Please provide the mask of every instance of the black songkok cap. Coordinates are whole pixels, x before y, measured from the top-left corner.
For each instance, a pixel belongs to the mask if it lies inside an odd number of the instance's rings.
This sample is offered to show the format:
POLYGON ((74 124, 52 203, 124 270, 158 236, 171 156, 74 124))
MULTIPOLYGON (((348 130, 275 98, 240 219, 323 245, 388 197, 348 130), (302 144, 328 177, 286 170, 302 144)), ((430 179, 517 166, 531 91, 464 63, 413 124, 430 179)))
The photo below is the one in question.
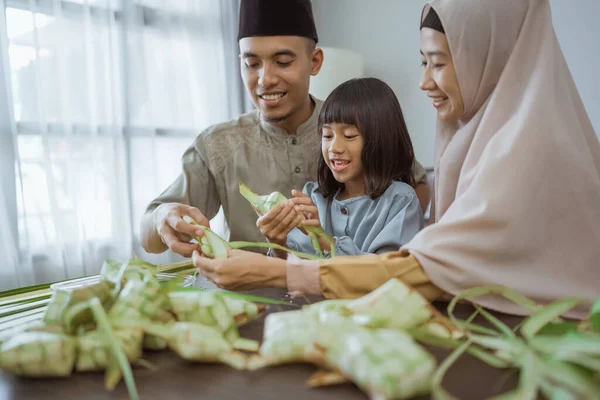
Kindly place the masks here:
POLYGON ((240 5, 240 12, 238 36, 238 41, 244 37, 259 36, 301 36, 306 37, 318 42, 318 38, 312 11, 312 6, 310 0, 241 0, 240 5))

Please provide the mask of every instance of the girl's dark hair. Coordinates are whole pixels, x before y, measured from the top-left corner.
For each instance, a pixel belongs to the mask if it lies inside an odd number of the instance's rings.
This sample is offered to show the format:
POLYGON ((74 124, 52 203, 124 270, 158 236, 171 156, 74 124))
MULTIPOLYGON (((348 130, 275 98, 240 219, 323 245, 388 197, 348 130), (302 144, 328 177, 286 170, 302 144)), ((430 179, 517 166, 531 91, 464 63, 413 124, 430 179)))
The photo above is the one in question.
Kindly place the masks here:
MULTIPOLYGON (((365 177, 365 194, 375 198, 383 194, 393 181, 401 181, 415 187, 413 175, 414 152, 412 144, 399 102, 392 89, 384 82, 375 78, 355 78, 340 84, 326 99, 319 114, 318 131, 321 136, 324 124, 339 123, 355 125, 363 137, 362 163, 365 177)), ((318 182, 321 194, 326 197, 337 192, 344 185, 335 180, 321 153, 318 166, 318 182)))

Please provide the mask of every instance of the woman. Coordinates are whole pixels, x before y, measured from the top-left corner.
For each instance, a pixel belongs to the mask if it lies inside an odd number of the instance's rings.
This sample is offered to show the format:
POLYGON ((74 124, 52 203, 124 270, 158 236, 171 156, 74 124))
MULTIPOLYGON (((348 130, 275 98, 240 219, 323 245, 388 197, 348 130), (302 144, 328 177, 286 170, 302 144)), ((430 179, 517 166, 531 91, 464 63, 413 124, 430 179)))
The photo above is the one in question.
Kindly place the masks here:
MULTIPOLYGON (((553 29, 548 0, 444 0, 437 0, 424 7, 421 32, 423 71, 421 87, 432 99, 438 112, 434 209, 436 222, 423 230, 399 251, 380 255, 338 257, 323 261, 284 261, 236 252, 224 263, 193 256, 201 271, 218 284, 231 289, 264 286, 287 286, 291 292, 320 293, 329 298, 354 298, 371 291, 392 277, 396 277, 412 285, 432 301, 445 293, 453 295, 467 288, 488 284, 505 285, 540 303, 546 303, 565 296, 576 296, 591 300, 600 292, 600 146, 567 66, 553 29)), ((525 310, 495 295, 477 298, 479 304, 498 311, 520 315, 527 314, 525 310)), ((582 306, 567 315, 582 318, 589 306, 582 306)))

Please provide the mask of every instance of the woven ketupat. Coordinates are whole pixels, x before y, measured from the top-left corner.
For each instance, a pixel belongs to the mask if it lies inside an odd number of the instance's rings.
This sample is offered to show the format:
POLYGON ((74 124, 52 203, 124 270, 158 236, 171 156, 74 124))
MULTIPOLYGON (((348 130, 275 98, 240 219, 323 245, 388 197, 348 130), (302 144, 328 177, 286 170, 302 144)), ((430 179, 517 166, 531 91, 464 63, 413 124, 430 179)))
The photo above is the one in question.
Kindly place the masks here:
POLYGON ((0 347, 0 368, 8 372, 18 375, 38 377, 42 376, 55 377, 65 377, 71 374, 76 357, 76 343, 75 339, 66 335, 46 332, 23 332, 4 342, 0 347))
POLYGON ((318 323, 316 315, 313 313, 297 310, 299 311, 289 311, 270 314, 265 318, 263 341, 259 351, 259 355, 251 357, 248 363, 248 368, 253 370, 267 366, 277 365, 298 362, 304 362, 308 361, 308 355, 312 349, 315 334, 317 329, 318 323))
POLYGON ((168 342, 170 348, 183 358, 190 361, 214 363, 215 362, 221 362, 237 369, 244 369, 246 364, 246 357, 233 349, 232 345, 223 338, 221 333, 218 329, 198 323, 188 322, 176 322, 172 328, 172 334, 168 342))
POLYGON ((373 330, 357 327, 347 332, 342 333, 335 341, 330 342, 325 355, 327 364, 337 369, 346 377, 354 382, 372 398, 383 399, 405 399, 430 392, 431 379, 436 367, 436 360, 406 333, 401 331, 383 329, 373 330))
MULTIPOLYGON (((76 366, 76 371, 92 371, 103 370, 107 368, 111 359, 111 354, 107 343, 103 333, 98 331, 94 331, 77 337, 78 345, 78 352, 76 366)), ((140 359, 142 352, 142 345, 143 331, 138 328, 121 328, 113 330, 129 362, 132 363, 140 359)))
POLYGON ((73 315, 67 327, 66 322, 65 315, 72 306, 96 297, 104 304, 110 299, 114 285, 110 282, 102 281, 87 286, 70 290, 57 290, 53 295, 44 314, 43 320, 45 324, 52 325, 56 324, 64 326, 66 331, 71 333, 75 331, 77 325, 84 324, 93 320, 91 312, 88 308, 82 308, 77 315, 73 315))
POLYGON ((108 316, 111 321, 143 319, 159 322, 168 322, 174 319, 172 314, 168 311, 170 307, 169 298, 161 289, 160 283, 154 279, 146 281, 128 281, 120 293, 117 299, 109 311, 108 316))
POLYGON ((416 326, 430 319, 433 315, 432 307, 419 293, 397 279, 391 279, 375 290, 366 295, 347 303, 346 307, 355 314, 363 314, 375 316, 387 319, 386 327, 398 329, 404 329, 416 326))
POLYGON ((109 281, 116 284, 120 277, 123 284, 131 280, 143 281, 153 277, 155 268, 150 264, 139 259, 129 260, 127 265, 121 276, 121 270, 123 266, 122 262, 116 260, 106 259, 101 268, 100 275, 101 280, 105 281, 109 281))
POLYGON ((160 337, 150 334, 145 334, 143 338, 143 343, 142 341, 143 349, 154 350, 162 350, 166 348, 167 348, 167 341, 164 339, 160 337))
POLYGON ((257 304, 253 302, 246 300, 242 299, 234 298, 230 296, 223 296, 223 298, 229 311, 238 327, 250 322, 257 318, 259 313, 261 312, 261 307, 257 304))
POLYGON ((178 321, 185 322, 197 322, 208 326, 215 327, 224 334, 225 338, 231 342, 236 340, 239 336, 236 323, 224 299, 222 294, 216 291, 194 291, 192 292, 170 292, 169 298, 173 312, 174 312, 178 321))
MULTIPOLYGON (((170 312, 170 302, 167 294, 161 290, 160 284, 157 280, 152 279, 144 281, 130 280, 125 285, 114 304, 108 312, 109 319, 114 322, 144 319, 149 321, 166 323, 175 320, 174 316, 170 312)), ((161 350, 166 348, 167 344, 165 340, 150 334, 145 334, 143 340, 143 348, 153 350, 161 350)))

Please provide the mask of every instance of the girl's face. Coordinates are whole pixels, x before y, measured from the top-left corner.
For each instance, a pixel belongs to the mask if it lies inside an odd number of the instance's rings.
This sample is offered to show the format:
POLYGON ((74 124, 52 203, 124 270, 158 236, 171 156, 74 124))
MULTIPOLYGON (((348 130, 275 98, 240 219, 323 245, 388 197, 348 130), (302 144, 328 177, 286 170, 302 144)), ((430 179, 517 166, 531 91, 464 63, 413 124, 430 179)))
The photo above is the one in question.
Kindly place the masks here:
POLYGON ((358 188, 362 188, 364 193, 364 176, 362 162, 363 137, 356 126, 340 123, 331 123, 323 125, 322 134, 322 153, 326 164, 332 172, 335 179, 339 182, 345 184, 346 190, 350 184, 354 191, 358 188))
POLYGON ((464 114, 464 107, 461 93, 448 43, 446 36, 442 33, 430 28, 421 28, 421 53, 423 72, 420 87, 432 100, 433 105, 437 110, 438 118, 446 122, 450 122, 458 120, 464 114))

